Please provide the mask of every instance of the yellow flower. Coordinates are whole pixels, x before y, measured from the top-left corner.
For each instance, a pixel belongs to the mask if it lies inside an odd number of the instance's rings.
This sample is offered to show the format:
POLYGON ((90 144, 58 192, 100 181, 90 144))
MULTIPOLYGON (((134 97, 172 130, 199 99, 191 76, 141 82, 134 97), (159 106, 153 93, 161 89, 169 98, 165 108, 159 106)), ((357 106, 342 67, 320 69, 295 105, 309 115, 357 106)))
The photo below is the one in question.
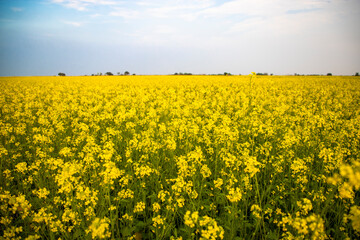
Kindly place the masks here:
POLYGON ((178 199, 177 197, 176 202, 179 208, 182 208, 183 207, 185 203, 185 199, 182 197, 179 198, 178 199))
POLYGON ((257 161, 256 157, 250 156, 245 156, 244 163, 245 167, 246 166, 244 171, 247 173, 249 173, 251 179, 256 173, 260 172, 259 166, 260 168, 261 166, 261 164, 257 161))
POLYGON ((228 190, 229 192, 227 196, 226 196, 230 202, 237 202, 241 200, 242 196, 242 194, 240 188, 236 187, 237 188, 232 188, 232 187, 228 190))
POLYGON ((350 210, 350 213, 348 218, 352 221, 351 223, 354 230, 360 235, 360 207, 358 206, 352 206, 350 210))
POLYGON ((26 240, 35 240, 40 239, 40 236, 36 234, 34 235, 29 235, 29 236, 24 239, 26 240))
POLYGON ((113 185, 114 181, 114 179, 119 178, 124 172, 119 170, 116 166, 114 162, 105 162, 103 166, 105 167, 104 171, 100 172, 100 176, 104 177, 103 178, 103 184, 106 185, 113 185))
POLYGON ((221 187, 223 184, 223 179, 219 178, 216 180, 214 180, 215 189, 216 188, 221 189, 221 187))
POLYGON ((196 226, 196 232, 199 232, 199 229, 201 235, 200 239, 216 239, 218 238, 223 239, 224 235, 224 229, 220 226, 218 226, 217 222, 213 219, 210 217, 206 216, 200 217, 198 213, 199 212, 193 212, 193 214, 188 210, 184 216, 184 223, 191 228, 195 228, 196 226))
POLYGON ((27 164, 26 162, 23 162, 19 163, 15 166, 16 170, 17 171, 21 173, 25 173, 27 170, 27 164))
POLYGON ((132 215, 128 215, 126 212, 122 217, 122 219, 126 220, 127 221, 132 221, 133 220, 133 216, 132 215))
POLYGON ((155 202, 154 204, 153 202, 153 210, 154 212, 158 212, 160 209, 161 208, 159 203, 155 202))
POLYGON ((184 216, 184 221, 185 225, 189 226, 190 228, 194 228, 196 223, 197 223, 198 217, 199 217, 198 212, 194 212, 192 213, 189 211, 188 210, 184 216))
POLYGON ((305 198, 303 198, 302 201, 297 201, 297 204, 299 208, 300 208, 303 215, 307 215, 310 210, 312 210, 313 207, 311 201, 309 199, 305 198))
POLYGON ((23 219, 29 215, 31 206, 33 206, 25 199, 25 195, 20 195, 18 196, 11 196, 11 198, 9 200, 9 204, 12 205, 12 211, 13 213, 17 212, 22 213, 21 217, 23 219))
POLYGON ((72 156, 72 152, 70 148, 69 147, 65 147, 63 148, 59 151, 59 155, 66 157, 68 157, 72 156))
POLYGON ((64 223, 72 221, 71 222, 75 225, 80 224, 80 219, 78 217, 76 212, 69 208, 65 208, 64 212, 62 216, 62 220, 64 223))
POLYGON ((164 223, 166 220, 166 219, 164 216, 163 219, 160 215, 156 215, 158 216, 152 218, 153 224, 154 227, 161 228, 164 223))
POLYGON ((31 191, 41 199, 44 198, 44 199, 48 197, 47 196, 50 194, 50 190, 49 192, 46 188, 41 188, 43 189, 35 190, 31 191))
POLYGON ((259 219, 263 218, 261 216, 262 209, 256 204, 252 205, 250 210, 255 217, 255 218, 259 219))
POLYGON ((355 195, 353 191, 352 186, 347 182, 344 183, 340 186, 338 190, 339 190, 340 197, 343 198, 347 198, 352 199, 355 195))
POLYGON ((111 233, 107 231, 109 227, 109 219, 107 218, 99 219, 101 218, 95 218, 87 231, 87 233, 91 233, 91 235, 93 239, 98 238, 102 239, 105 238, 109 238, 111 235, 111 233))
POLYGON ((145 203, 141 201, 139 202, 137 202, 134 208, 133 212, 135 213, 139 213, 144 211, 145 209, 145 203))
POLYGON ((211 171, 205 163, 204 165, 202 165, 200 172, 202 174, 203 178, 206 178, 210 176, 211 175, 211 171))

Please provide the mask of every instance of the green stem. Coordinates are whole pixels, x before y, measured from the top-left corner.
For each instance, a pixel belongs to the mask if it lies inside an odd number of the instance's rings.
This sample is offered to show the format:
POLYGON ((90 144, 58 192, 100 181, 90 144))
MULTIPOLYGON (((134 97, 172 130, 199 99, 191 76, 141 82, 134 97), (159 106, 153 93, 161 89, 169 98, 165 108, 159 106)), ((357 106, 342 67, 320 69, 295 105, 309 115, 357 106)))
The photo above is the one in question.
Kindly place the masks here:
MULTIPOLYGON (((258 180, 257 178, 257 174, 255 174, 256 188, 257 194, 258 196, 258 200, 259 206, 261 210, 261 221, 264 233, 265 233, 265 227, 263 218, 264 218, 263 214, 263 210, 265 209, 262 208, 261 199, 259 188, 258 180)), ((261 231, 261 225, 260 227, 260 233, 261 231)))

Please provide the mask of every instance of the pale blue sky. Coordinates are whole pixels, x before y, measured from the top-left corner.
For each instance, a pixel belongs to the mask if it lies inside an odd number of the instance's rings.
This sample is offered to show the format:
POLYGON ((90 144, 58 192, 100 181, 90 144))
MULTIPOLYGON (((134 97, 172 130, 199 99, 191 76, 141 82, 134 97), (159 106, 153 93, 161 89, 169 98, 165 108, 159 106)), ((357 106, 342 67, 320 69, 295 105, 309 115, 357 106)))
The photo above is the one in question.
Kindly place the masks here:
POLYGON ((55 75, 59 72, 64 72, 68 75, 82 75, 110 71, 114 73, 127 71, 138 74, 171 74, 177 72, 184 72, 213 74, 227 72, 235 74, 247 74, 253 71, 280 74, 310 74, 314 73, 323 74, 329 73, 351 75, 360 71, 360 0, 229 0, 225 1, 213 0, 70 0, 0 0, 0 76, 45 75, 55 75))

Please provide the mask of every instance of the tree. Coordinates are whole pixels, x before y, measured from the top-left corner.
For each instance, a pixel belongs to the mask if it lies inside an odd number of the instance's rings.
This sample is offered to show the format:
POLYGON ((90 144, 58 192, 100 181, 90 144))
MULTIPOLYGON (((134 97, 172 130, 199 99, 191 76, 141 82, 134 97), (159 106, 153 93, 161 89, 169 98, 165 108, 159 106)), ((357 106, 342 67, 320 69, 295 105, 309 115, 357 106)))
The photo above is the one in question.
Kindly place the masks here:
POLYGON ((130 74, 127 70, 126 72, 125 70, 124 75, 129 75, 130 74))
POLYGON ((327 73, 327 76, 332 76, 332 73, 327 73))
POLYGON ((113 73, 111 72, 106 72, 105 75, 109 76, 113 76, 113 73))
POLYGON ((357 72, 356 71, 355 76, 359 76, 359 72, 357 72))
POLYGON ((59 71, 58 76, 66 76, 66 74, 61 72, 60 73, 59 71))

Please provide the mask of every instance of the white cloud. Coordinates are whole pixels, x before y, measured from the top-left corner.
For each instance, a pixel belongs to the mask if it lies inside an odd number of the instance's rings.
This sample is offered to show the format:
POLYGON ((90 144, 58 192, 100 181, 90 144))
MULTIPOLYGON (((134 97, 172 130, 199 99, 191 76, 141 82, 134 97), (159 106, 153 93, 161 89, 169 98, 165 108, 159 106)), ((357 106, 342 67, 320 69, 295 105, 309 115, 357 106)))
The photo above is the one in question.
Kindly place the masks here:
POLYGON ((110 16, 114 16, 121 17, 125 19, 133 19, 137 18, 142 15, 140 11, 134 10, 123 8, 116 8, 115 10, 109 13, 110 16))
POLYGON ((201 18, 218 18, 239 16, 246 17, 261 17, 263 18, 281 15, 291 13, 301 13, 319 9, 325 6, 329 2, 326 0, 294 0, 290 1, 286 0, 235 0, 227 1, 219 5, 218 6, 214 0, 177 0, 169 1, 159 0, 149 1, 141 0, 135 2, 135 8, 123 8, 116 11, 112 11, 109 15, 116 16, 120 16, 128 19, 137 17, 148 18, 156 18, 173 19, 177 18, 182 20, 191 21, 201 18))
POLYGON ((20 12, 24 10, 23 8, 13 7, 10 9, 14 12, 20 12))
POLYGON ((128 19, 141 18, 145 19, 152 18, 179 18, 185 20, 194 20, 194 12, 213 6, 213 0, 180 0, 170 1, 157 0, 149 2, 150 1, 139 1, 135 2, 135 8, 114 8, 115 10, 110 12, 109 16, 119 16, 128 19))
POLYGON ((102 16, 102 14, 97 13, 95 14, 90 15, 90 17, 95 18, 102 16))
POLYGON ((223 4, 219 6, 208 8, 198 13, 200 16, 209 17, 221 17, 242 14, 240 15, 253 16, 260 16, 264 17, 269 16, 274 16, 280 14, 284 14, 288 11, 295 10, 306 10, 323 7, 329 1, 323 0, 308 1, 298 0, 294 0, 290 1, 286 0, 275 0, 271 1, 267 0, 233 0, 223 4))
MULTIPOLYGON (((200 52, 204 51, 218 52, 224 59, 231 58, 232 54, 243 55, 249 55, 253 52, 261 53, 270 59, 276 55, 281 63, 287 57, 305 59, 333 46, 332 49, 343 49, 341 42, 347 41, 346 47, 350 49, 359 38, 360 33, 355 24, 344 24, 347 17, 349 23, 354 19, 360 19, 356 13, 346 16, 350 11, 354 12, 358 8, 348 6, 359 6, 358 0, 332 0, 331 2, 323 0, 236 0, 216 2, 211 0, 173 0, 169 1, 161 0, 154 0, 150 1, 143 0, 126 3, 122 2, 121 7, 117 5, 109 5, 105 12, 101 12, 102 16, 111 16, 123 18, 127 24, 120 23, 117 18, 111 20, 108 24, 115 24, 111 29, 120 29, 108 39, 116 39, 111 42, 131 45, 172 49, 195 49, 200 52), (343 31, 353 33, 350 37, 344 34, 339 34, 343 31), (350 26, 354 27, 354 31, 348 31, 350 26), (339 16, 343 15, 342 21, 339 16)), ((106 3, 110 4, 114 1, 86 1, 52 0, 61 4, 74 4, 74 8, 85 9, 95 4, 106 3)), ((83 22, 65 22, 79 28, 83 22)), ((274 67, 276 61, 270 60, 265 64, 273 63, 274 67)), ((257 64, 256 57, 250 63, 257 64)))
POLYGON ((84 22, 69 21, 63 21, 64 23, 75 27, 80 27, 84 25, 84 22))
POLYGON ((171 26, 167 25, 159 25, 155 27, 153 31, 156 34, 164 34, 169 35, 167 34, 172 34, 176 33, 175 29, 171 26))
POLYGON ((147 7, 152 7, 171 6, 176 6, 188 8, 197 8, 201 7, 202 8, 211 6, 215 4, 215 1, 213 0, 174 0, 170 1, 162 0, 154 0, 150 2, 145 0, 141 0, 136 2, 137 5, 147 7))
POLYGON ((87 10, 87 7, 97 5, 115 5, 121 2, 117 1, 107 0, 51 0, 52 3, 60 4, 64 6, 69 8, 73 8, 79 11, 82 11, 87 10))
POLYGON ((126 32, 118 30, 118 31, 114 30, 119 38, 135 46, 139 47, 143 46, 150 47, 171 48, 176 47, 193 45, 194 36, 190 33, 183 32, 178 29, 172 25, 168 24, 158 24, 156 25, 144 26, 136 29, 136 30, 126 32))
MULTIPOLYGON (((323 10, 328 8, 329 3, 327 1, 279 0, 270 1, 266 0, 233 0, 216 6, 212 1, 208 1, 193 3, 189 1, 183 1, 167 2, 160 6, 159 2, 138 2, 139 5, 146 7, 144 11, 146 16, 171 19, 172 18, 178 18, 192 20, 197 19, 206 21, 197 21, 194 27, 188 24, 176 22, 177 23, 167 26, 157 26, 152 28, 151 31, 145 30, 136 38, 143 44, 167 44, 175 46, 195 46, 201 48, 227 48, 224 46, 232 46, 233 49, 240 48, 236 45, 246 38, 248 43, 254 45, 253 40, 258 43, 270 41, 268 45, 274 44, 275 46, 280 47, 282 41, 295 41, 298 45, 301 40, 296 40, 296 38, 309 40, 314 37, 320 38, 323 30, 330 21, 328 13, 323 10), (182 36, 180 41, 178 37, 184 33, 184 28, 189 36, 182 36), (185 4, 181 5, 176 5, 181 2, 185 4)), ((143 12, 138 16, 144 16, 143 12)), ((291 42, 287 43, 291 46, 291 42)))
POLYGON ((144 12, 152 17, 159 18, 180 18, 186 20, 192 21, 192 20, 196 19, 196 12, 210 7, 214 5, 214 0, 178 0, 176 1, 153 1, 150 3, 146 1, 141 1, 137 2, 137 5, 145 8, 144 12))

